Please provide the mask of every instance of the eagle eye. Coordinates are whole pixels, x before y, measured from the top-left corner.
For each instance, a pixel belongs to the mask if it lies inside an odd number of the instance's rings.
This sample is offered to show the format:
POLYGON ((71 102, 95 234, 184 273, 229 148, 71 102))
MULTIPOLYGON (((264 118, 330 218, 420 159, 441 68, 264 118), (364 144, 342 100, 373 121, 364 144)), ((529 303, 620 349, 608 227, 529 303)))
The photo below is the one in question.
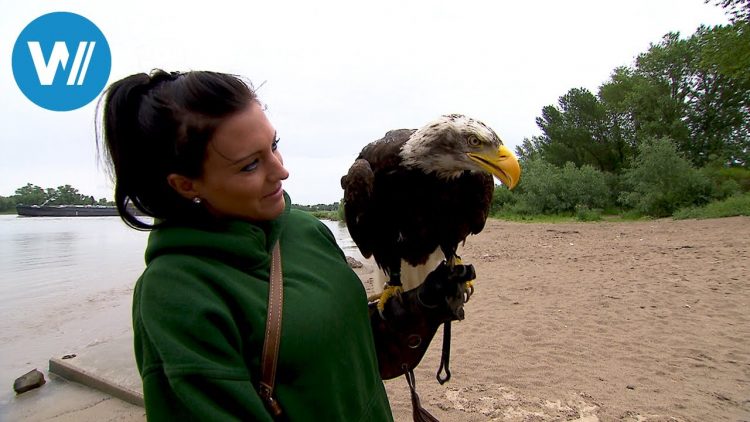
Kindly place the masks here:
POLYGON ((481 142, 477 137, 473 136, 469 136, 467 140, 469 146, 474 147, 479 147, 481 144, 481 142))

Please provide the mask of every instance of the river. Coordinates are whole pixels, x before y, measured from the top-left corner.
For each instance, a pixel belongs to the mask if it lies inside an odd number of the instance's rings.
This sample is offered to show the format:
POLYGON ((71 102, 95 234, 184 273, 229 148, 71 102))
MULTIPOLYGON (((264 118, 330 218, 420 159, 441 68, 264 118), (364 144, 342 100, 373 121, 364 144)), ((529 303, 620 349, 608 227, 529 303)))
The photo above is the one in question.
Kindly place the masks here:
MULTIPOLYGON (((15 215, 0 215, 0 329, 0 407, 13 398, 12 382, 15 378, 35 368, 46 371, 48 359, 53 356, 60 356, 122 335, 124 330, 129 330, 131 296, 135 282, 144 268, 143 255, 148 233, 130 229, 118 217, 19 217, 15 215)), ((334 234, 340 246, 348 255, 361 258, 343 223, 324 221, 334 234)))

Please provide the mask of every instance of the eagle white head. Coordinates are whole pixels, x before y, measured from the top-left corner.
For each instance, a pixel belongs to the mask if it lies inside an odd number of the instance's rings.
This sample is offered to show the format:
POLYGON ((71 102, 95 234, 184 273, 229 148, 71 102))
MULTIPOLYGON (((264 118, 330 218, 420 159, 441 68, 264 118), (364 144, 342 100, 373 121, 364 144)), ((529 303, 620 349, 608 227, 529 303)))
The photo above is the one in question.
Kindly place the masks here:
POLYGON ((503 143, 494 131, 482 122, 460 114, 445 115, 415 131, 403 146, 400 153, 403 166, 420 169, 426 173, 434 173, 439 177, 448 179, 458 177, 464 171, 482 171, 491 173, 510 189, 516 186, 520 177, 520 167, 515 156, 503 143))

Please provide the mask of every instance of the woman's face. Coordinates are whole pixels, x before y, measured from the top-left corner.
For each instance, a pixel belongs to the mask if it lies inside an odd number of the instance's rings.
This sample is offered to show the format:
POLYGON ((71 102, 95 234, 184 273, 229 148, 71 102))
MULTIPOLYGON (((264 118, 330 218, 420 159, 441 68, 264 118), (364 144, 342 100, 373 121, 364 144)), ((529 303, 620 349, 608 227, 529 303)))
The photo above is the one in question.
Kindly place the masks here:
POLYGON ((246 109, 229 118, 219 125, 212 139, 207 146, 202 177, 193 180, 193 188, 209 211, 219 217, 229 217, 255 221, 272 220, 281 214, 286 206, 282 189, 282 180, 288 179, 289 173, 283 166, 283 160, 277 148, 278 139, 275 131, 259 104, 253 101, 246 109))

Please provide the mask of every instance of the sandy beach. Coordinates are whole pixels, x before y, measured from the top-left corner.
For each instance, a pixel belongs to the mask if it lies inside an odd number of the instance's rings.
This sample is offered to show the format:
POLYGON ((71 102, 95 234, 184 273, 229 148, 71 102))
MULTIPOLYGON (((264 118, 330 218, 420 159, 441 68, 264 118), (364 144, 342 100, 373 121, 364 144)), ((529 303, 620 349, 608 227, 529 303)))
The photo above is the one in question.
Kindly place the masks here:
MULTIPOLYGON (((426 408, 441 421, 750 421, 750 217, 707 220, 661 220, 619 223, 524 224, 490 220, 482 234, 470 238, 460 252, 465 262, 474 264, 478 275, 475 294, 466 306, 466 319, 453 325, 451 381, 441 387, 434 378, 439 363, 441 335, 437 336, 417 372, 417 389, 426 408)), ((143 409, 110 400, 77 412, 53 412, 65 397, 60 393, 44 414, 55 416, 36 420, 101 420, 144 421, 143 409)), ((399 378, 385 382, 396 421, 411 421, 411 406, 405 379, 399 378)), ((371 262, 358 272, 367 287, 375 274, 371 262)))
MULTIPOLYGON (((452 380, 442 387, 433 379, 439 362, 439 336, 416 372, 418 389, 424 405, 442 421, 750 421, 750 217, 735 218, 679 221, 668 220, 619 223, 530 224, 489 221, 481 235, 470 237, 462 253, 464 260, 475 265, 478 275, 475 294, 466 307, 466 319, 453 325, 452 380)), ((410 403, 406 382, 402 378, 386 382, 396 420, 409 421, 410 403)))

